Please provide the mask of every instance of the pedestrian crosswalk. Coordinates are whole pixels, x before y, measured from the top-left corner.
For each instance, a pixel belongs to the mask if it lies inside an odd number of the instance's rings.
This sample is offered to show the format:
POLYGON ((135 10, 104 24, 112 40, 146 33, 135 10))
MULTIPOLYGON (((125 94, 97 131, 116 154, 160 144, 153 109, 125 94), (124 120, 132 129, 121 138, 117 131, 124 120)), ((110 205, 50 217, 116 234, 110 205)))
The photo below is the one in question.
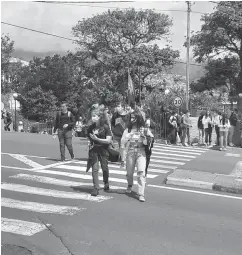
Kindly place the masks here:
MULTIPOLYGON (((112 199, 111 193, 107 193, 96 197, 92 197, 89 192, 77 190, 74 188, 92 187, 92 178, 91 171, 86 174, 86 161, 78 160, 54 164, 43 166, 36 162, 32 161, 33 157, 38 158, 37 156, 31 156, 15 154, 9 154, 9 156, 26 163, 30 167, 22 168, 1 165, 5 168, 19 169, 19 173, 9 177, 11 181, 3 182, 1 186, 2 192, 2 208, 3 208, 1 221, 2 225, 2 232, 12 233, 13 234, 30 236, 40 232, 46 229, 46 225, 34 220, 27 221, 20 216, 24 214, 18 214, 19 218, 12 219, 8 218, 7 210, 17 210, 37 214, 46 214, 68 216, 84 212, 94 203, 101 203, 112 199)), ((166 174, 205 153, 208 149, 204 149, 189 147, 184 147, 155 144, 153 149, 147 177, 148 182, 162 174, 166 174)), ((127 183, 125 170, 121 168, 119 164, 109 163, 111 189, 125 191, 127 183)), ((102 173, 100 170, 100 184, 102 181, 102 173)), ((51 226, 51 221, 47 223, 51 226)), ((137 180, 133 183, 137 184, 137 180)))

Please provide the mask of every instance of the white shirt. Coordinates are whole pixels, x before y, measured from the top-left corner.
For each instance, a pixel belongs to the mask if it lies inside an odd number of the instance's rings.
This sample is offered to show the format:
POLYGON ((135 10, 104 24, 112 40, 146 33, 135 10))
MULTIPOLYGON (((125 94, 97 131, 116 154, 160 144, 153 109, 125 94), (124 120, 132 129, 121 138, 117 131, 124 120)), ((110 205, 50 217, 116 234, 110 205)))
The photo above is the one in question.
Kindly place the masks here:
POLYGON ((207 117, 205 115, 202 120, 202 121, 204 128, 204 129, 209 127, 208 126, 209 123, 212 124, 212 121, 210 117, 205 118, 207 117))

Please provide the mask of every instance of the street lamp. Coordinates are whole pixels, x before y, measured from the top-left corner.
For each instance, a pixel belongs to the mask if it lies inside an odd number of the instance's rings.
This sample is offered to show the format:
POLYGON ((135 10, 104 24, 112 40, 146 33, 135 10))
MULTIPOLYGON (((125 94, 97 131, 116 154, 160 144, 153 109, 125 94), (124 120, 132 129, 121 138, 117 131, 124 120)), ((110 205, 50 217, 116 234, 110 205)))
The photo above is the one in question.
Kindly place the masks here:
POLYGON ((18 95, 17 93, 13 93, 13 96, 15 104, 15 131, 17 131, 17 124, 16 111, 16 102, 18 95))

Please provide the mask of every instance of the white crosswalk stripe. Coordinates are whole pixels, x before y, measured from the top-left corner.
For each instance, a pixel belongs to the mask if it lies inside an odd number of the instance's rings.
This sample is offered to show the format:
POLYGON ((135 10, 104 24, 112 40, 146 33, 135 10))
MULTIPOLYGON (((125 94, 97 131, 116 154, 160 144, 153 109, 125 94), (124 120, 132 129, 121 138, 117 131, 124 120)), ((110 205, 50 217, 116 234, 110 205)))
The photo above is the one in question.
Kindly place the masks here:
MULTIPOLYGON (((2 198, 2 207, 5 208, 3 212, 7 210, 19 210, 45 214, 56 214, 66 216, 70 216, 88 209, 83 207, 75 206, 70 202, 81 200, 92 203, 103 202, 111 199, 111 196, 101 195, 93 198, 89 193, 81 191, 93 187, 91 171, 86 174, 86 168, 87 162, 83 160, 68 161, 63 163, 59 162, 45 166, 42 166, 34 163, 33 159, 39 156, 32 156, 16 154, 11 154, 11 156, 27 164, 26 168, 11 167, 7 166, 1 166, 7 168, 18 169, 20 173, 10 177, 16 183, 2 183, 2 191, 6 191, 11 194, 11 198, 4 196, 2 198), (29 201, 28 195, 36 196, 34 201, 29 201), (49 203, 48 197, 55 198, 52 203, 49 203), (17 194, 21 194, 21 199, 15 198, 17 194), (58 204, 58 201, 65 201, 64 205, 58 204), (47 203, 43 203, 43 199, 48 199, 47 203), (41 202, 37 201, 41 198, 41 202), (34 168, 29 168, 31 166, 34 168)), ((190 147, 188 148, 176 146, 162 145, 155 144, 152 153, 151 160, 148 171, 147 180, 151 181, 163 174, 167 174, 171 171, 179 167, 184 165, 207 151, 207 149, 194 148, 190 147)), ((44 225, 39 222, 26 221, 21 219, 9 219, 3 216, 2 221, 2 231, 22 235, 30 236, 47 229, 44 225)), ((124 192, 127 186, 126 173, 125 169, 120 168, 120 164, 109 163, 110 181, 110 189, 124 192)), ((101 184, 102 181, 102 171, 100 170, 99 175, 101 184)), ((38 157, 44 160, 50 159, 47 157, 38 157)), ((137 185, 136 179, 133 183, 137 185)), ((102 183, 99 187, 103 187, 102 183)))

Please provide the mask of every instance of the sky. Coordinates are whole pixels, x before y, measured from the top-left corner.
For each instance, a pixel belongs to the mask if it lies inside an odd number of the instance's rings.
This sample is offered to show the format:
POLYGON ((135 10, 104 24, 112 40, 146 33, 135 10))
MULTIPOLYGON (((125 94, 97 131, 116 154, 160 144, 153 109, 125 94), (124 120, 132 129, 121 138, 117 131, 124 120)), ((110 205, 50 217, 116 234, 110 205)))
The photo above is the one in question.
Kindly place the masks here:
MULTIPOLYGON (((25 27, 74 39, 71 32, 73 27, 82 19, 89 18, 97 14, 101 14, 109 9, 120 8, 128 8, 132 7, 136 9, 153 9, 157 12, 168 14, 173 19, 173 25, 171 29, 170 39, 172 48, 180 51, 180 55, 181 59, 185 59, 186 55, 186 49, 183 45, 185 40, 187 28, 187 12, 186 14, 187 5, 185 1, 144 1, 107 3, 81 3, 76 6, 76 4, 66 3, 56 4, 25 1, 3 1, 1 3, 1 21, 25 27)), ((77 45, 70 41, 41 34, 1 24, 1 33, 8 34, 15 43, 15 49, 19 49, 24 51, 41 52, 54 52, 58 53, 62 52, 73 51, 77 50, 77 45)), ((213 12, 213 8, 215 4, 205 1, 192 2, 192 11, 196 12, 209 13, 213 12)), ((202 23, 200 21, 202 14, 198 13, 191 13, 191 31, 199 31, 202 23)), ((157 44, 161 47, 167 43, 161 41, 157 44)))

